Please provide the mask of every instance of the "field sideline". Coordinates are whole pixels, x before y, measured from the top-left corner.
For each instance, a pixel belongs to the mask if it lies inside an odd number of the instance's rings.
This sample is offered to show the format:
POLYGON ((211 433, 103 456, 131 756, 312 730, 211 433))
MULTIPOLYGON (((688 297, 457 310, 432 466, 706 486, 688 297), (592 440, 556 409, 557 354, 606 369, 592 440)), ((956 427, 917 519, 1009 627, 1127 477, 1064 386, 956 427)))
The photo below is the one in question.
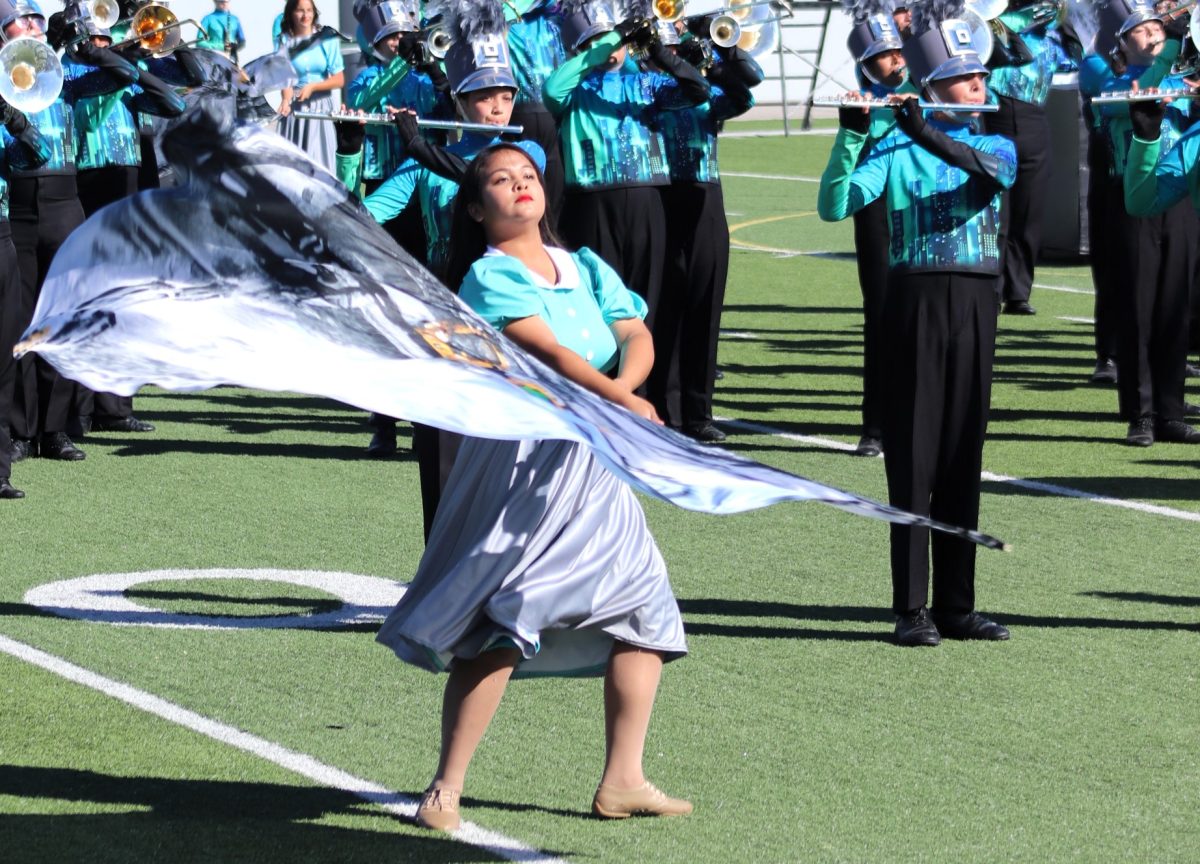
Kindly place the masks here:
MULTIPOLYGON (((0 860, 11 862, 485 862, 506 860, 595 862, 992 861, 1194 861, 1200 842, 1200 524, 1200 447, 1126 448, 1113 389, 1090 386, 1092 300, 1086 266, 1039 267, 1032 318, 1001 317, 980 528, 1013 544, 1011 554, 979 552, 979 606, 1012 629, 1012 642, 904 650, 891 646, 886 526, 815 505, 785 505, 731 517, 705 517, 650 500, 644 504, 684 613, 692 655, 667 667, 647 749, 647 774, 666 791, 693 799, 697 812, 684 819, 603 823, 586 815, 604 754, 599 680, 516 681, 472 764, 463 811, 472 828, 455 838, 429 835, 406 820, 436 761, 442 679, 402 665, 372 639, 388 594, 355 593, 350 574, 407 582, 422 551, 416 464, 407 454, 382 464, 361 458, 369 433, 361 412, 309 396, 219 389, 195 395, 146 390, 136 412, 159 428, 148 436, 89 435, 85 463, 19 462, 13 479, 30 497, 0 507, 0 860), (138 574, 101 595, 110 619, 59 617, 25 597, 33 589, 94 574, 138 574), (207 628, 122 626, 146 618, 207 628), (119 611, 122 599, 162 613, 119 611)), ((858 435, 861 323, 850 224, 821 224, 814 209, 829 137, 730 138, 721 147, 733 251, 716 407, 736 452, 832 484, 885 499, 883 463, 846 454, 858 435)), ((1200 403, 1200 382, 1189 381, 1188 401, 1200 403)))

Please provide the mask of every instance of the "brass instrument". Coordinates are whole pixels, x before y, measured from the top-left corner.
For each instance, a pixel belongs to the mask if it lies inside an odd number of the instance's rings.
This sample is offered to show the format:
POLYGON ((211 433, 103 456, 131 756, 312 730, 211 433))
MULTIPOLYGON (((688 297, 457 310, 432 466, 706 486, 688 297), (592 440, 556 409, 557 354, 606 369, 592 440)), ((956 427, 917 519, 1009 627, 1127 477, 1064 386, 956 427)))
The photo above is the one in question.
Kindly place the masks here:
POLYGON ((161 57, 169 54, 183 44, 180 30, 184 24, 192 24, 196 26, 201 39, 207 39, 207 34, 199 23, 193 19, 179 19, 171 10, 161 3, 151 2, 139 9, 131 21, 130 28, 131 38, 112 46, 115 50, 137 44, 148 53, 161 57))
MULTIPOLYGON (((994 103, 975 104, 965 103, 943 103, 921 100, 917 103, 922 110, 950 113, 992 113, 999 110, 999 105, 994 103)), ((857 99, 844 97, 816 98, 812 99, 812 105, 816 107, 828 107, 847 108, 851 107, 870 108, 893 107, 899 103, 881 99, 857 99)))
POLYGON ((21 37, 7 42, 0 50, 0 96, 16 109, 28 114, 36 114, 53 104, 58 98, 63 88, 64 76, 63 69, 55 51, 45 42, 32 37, 21 37))
POLYGON ((654 0, 652 7, 653 14, 656 19, 668 23, 673 23, 682 19, 685 13, 686 0, 654 0))
POLYGON ((449 31, 439 25, 433 27, 427 32, 424 44, 425 50, 431 58, 438 60, 444 59, 453 43, 453 38, 449 31))
MULTIPOLYGON (((519 135, 524 132, 524 127, 519 125, 502 125, 418 118, 417 127, 424 129, 469 132, 477 132, 496 135, 506 134, 519 135)), ((291 116, 303 119, 322 120, 336 122, 358 122, 370 125, 392 125, 395 121, 393 115, 382 113, 318 112, 296 111, 291 116)))
POLYGON ((120 7, 117 0, 71 0, 67 4, 65 11, 65 21, 72 22, 90 20, 98 27, 108 29, 114 26, 120 20, 120 7))

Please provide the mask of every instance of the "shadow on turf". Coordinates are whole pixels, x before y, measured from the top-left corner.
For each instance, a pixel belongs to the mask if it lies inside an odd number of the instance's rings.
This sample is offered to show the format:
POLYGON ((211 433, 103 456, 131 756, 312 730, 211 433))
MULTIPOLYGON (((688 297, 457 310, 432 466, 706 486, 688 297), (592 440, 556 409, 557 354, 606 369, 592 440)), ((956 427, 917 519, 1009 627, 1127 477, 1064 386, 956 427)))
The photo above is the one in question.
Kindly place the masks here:
POLYGON ((140 813, 6 815, 0 822, 0 843, 6 859, 14 862, 119 861, 216 861, 293 862, 302 861, 489 862, 506 860, 478 848, 454 842, 451 838, 424 832, 414 835, 315 824, 311 821, 330 816, 390 818, 355 796, 332 789, 278 784, 118 776, 77 769, 0 765, 0 793, 27 800, 40 799, 142 808, 140 813))
MULTIPOLYGON (((767 625, 755 623, 737 624, 719 624, 685 621, 685 630, 690 635, 706 635, 745 638, 782 638, 845 641, 892 641, 891 629, 895 619, 890 610, 880 607, 830 606, 801 605, 788 603, 722 599, 680 599, 679 606, 684 615, 723 616, 752 619, 783 618, 801 621, 845 622, 879 624, 881 631, 851 631, 767 625)), ((1121 630, 1159 630, 1171 632, 1200 632, 1200 623, 1192 622, 1117 619, 1069 616, 1043 616, 984 611, 987 615, 1010 627, 1106 629, 1121 630)))
MULTIPOLYGON (((400 449, 396 455, 382 460, 372 460, 365 454, 365 443, 360 446, 328 445, 248 442, 244 440, 204 441, 140 437, 132 440, 127 436, 120 436, 120 445, 110 455, 122 457, 152 456, 185 453, 198 455, 279 457, 305 459, 329 459, 341 461, 414 461, 416 457, 410 450, 400 449)), ((86 439, 109 445, 117 445, 117 437, 90 436, 86 439)))
MULTIPOLYGON (((1196 479, 1142 477, 1050 476, 1046 477, 1026 477, 1021 480, 1077 489, 1095 495, 1131 500, 1166 501, 1200 501, 1200 478, 1196 479)), ((983 492, 998 495, 1043 497, 1054 494, 1009 483, 985 481, 980 485, 983 492)), ((1119 446, 1126 446, 1120 441, 1119 446)))
POLYGON ((1081 592, 1079 596, 1118 600, 1133 602, 1156 604, 1184 607, 1200 607, 1200 596, 1165 595, 1143 592, 1088 591, 1081 592))

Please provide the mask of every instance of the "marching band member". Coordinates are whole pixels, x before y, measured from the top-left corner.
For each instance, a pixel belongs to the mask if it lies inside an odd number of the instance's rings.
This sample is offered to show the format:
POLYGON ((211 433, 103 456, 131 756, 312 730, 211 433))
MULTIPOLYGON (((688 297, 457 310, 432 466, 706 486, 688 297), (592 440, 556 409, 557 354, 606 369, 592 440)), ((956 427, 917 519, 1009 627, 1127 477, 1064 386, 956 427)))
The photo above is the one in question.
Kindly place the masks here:
MULTIPOLYGON (((20 318, 23 325, 31 321, 40 288, 53 256, 67 236, 85 220, 76 185, 74 106, 83 97, 115 92, 138 81, 138 69, 107 48, 82 40, 68 47, 68 54, 83 63, 67 64, 62 93, 51 106, 27 118, 50 146, 51 157, 39 167, 28 169, 12 167, 10 217, 23 288, 20 318)), ((14 461, 33 455, 69 461, 85 459, 85 453, 74 445, 65 429, 75 400, 75 384, 59 375, 50 363, 27 356, 18 361, 17 388, 12 419, 14 461)), ((46 42, 45 17, 33 0, 0 0, 0 26, 5 41, 25 36, 46 42)))
POLYGON ((709 96, 709 85, 694 67, 667 51, 657 40, 650 15, 638 15, 618 23, 607 0, 572 0, 560 4, 560 25, 565 47, 574 54, 545 81, 544 104, 558 120, 565 172, 566 196, 560 229, 569 246, 590 248, 617 270, 625 284, 649 303, 647 322, 653 332, 663 272, 666 243, 666 224, 659 188, 670 184, 661 136, 653 130, 660 111, 687 108, 703 103, 709 96), (666 72, 642 72, 627 62, 630 45, 646 51, 657 68, 666 72))
POLYGON ((336 169, 336 144, 333 131, 326 123, 291 116, 293 111, 329 113, 333 110, 332 92, 344 85, 344 63, 337 38, 324 38, 321 32, 320 14, 312 0, 286 0, 279 44, 288 48, 298 79, 297 88, 287 88, 282 91, 282 102, 279 113, 283 117, 280 133, 303 150, 315 161, 331 172, 336 169))
MULTIPOLYGON (((504 126, 510 123, 517 86, 509 61, 504 35, 504 16, 498 0, 457 0, 444 6, 447 27, 456 38, 445 59, 447 75, 458 111, 467 122, 504 126)), ((411 155, 364 203, 378 223, 385 223, 400 213, 415 196, 419 200, 427 240, 426 259, 429 270, 445 279, 451 238, 452 205, 458 190, 458 180, 431 170, 422 160, 411 155)), ((439 442, 445 435, 429 427, 417 426, 414 430, 414 443, 420 463, 426 537, 430 530, 440 494, 453 459, 453 446, 440 447, 439 442)), ((499 136, 469 131, 456 143, 445 149, 451 158, 467 162, 499 140, 499 136)), ((420 133, 412 113, 397 114, 401 141, 409 151, 434 148, 422 147, 420 133)), ((390 435, 393 453, 395 445, 395 424, 378 423, 375 437, 385 439, 390 435)), ((542 167, 545 158, 539 146, 532 142, 519 142, 542 167)), ((389 442, 373 440, 371 445, 386 448, 389 442)))
POLYGON ((1046 36, 1054 21, 1037 23, 1034 18, 1035 4, 1031 1, 1001 13, 998 20, 1016 34, 1032 55, 1032 62, 993 67, 988 79, 989 89, 998 96, 999 111, 984 115, 983 126, 988 134, 1005 136, 1015 143, 1018 156, 1017 180, 1007 194, 1003 213, 1004 253, 1000 292, 1004 312, 1008 314, 1031 315, 1037 311, 1029 304, 1035 266, 1041 243, 1041 221, 1049 185, 1050 161, 1050 128, 1045 108, 1053 77, 1062 56, 1057 43, 1046 36))
MULTIPOLYGON (((883 418, 883 448, 891 504, 907 510, 971 527, 978 523, 981 457, 988 415, 997 312, 994 286, 1002 264, 997 243, 1001 193, 1012 185, 1016 171, 1015 149, 1005 137, 973 134, 969 115, 940 112, 925 120, 914 94, 893 95, 898 128, 858 161, 867 139, 871 119, 866 109, 847 107, 838 113, 841 126, 819 188, 818 211, 823 220, 840 220, 885 195, 891 228, 891 264, 885 302, 884 362, 886 394, 883 418)), ((891 526, 891 562, 897 642, 901 645, 937 645, 942 637, 999 640, 1009 637, 1007 629, 975 612, 975 555, 973 545, 951 537, 933 537, 933 609, 928 611, 930 533, 921 527, 891 526)), ((913 8, 912 35, 902 48, 910 76, 931 101, 982 105, 987 99, 986 68, 972 49, 969 24, 957 17, 961 4, 918 4, 913 8)))
MULTIPOLYGON (((345 104, 350 110, 381 114, 389 109, 408 109, 423 117, 449 117, 453 111, 447 94, 448 82, 437 60, 427 55, 419 35, 421 30, 420 3, 408 2, 370 2, 359 6, 359 22, 364 39, 371 49, 368 65, 362 69, 346 89, 345 104)), ((338 154, 338 176, 354 191, 362 185, 368 196, 397 170, 408 156, 395 127, 381 124, 366 126, 363 145, 349 160, 345 154, 338 154)), ((411 256, 425 263, 426 241, 419 208, 414 201, 396 218, 384 223, 388 232, 411 256)), ((436 143, 445 143, 445 136, 429 137, 436 143)))
POLYGON ((22 310, 22 284, 8 211, 9 197, 9 178, 11 169, 34 169, 47 161, 51 154, 48 144, 22 113, 0 98, 0 123, 3 127, 0 137, 3 146, 0 150, 0 499, 22 499, 25 493, 11 485, 12 441, 9 428, 15 390, 17 365, 12 355, 12 349, 21 334, 24 321, 22 310))
POLYGON ((563 163, 559 148, 557 124, 544 103, 543 92, 545 81, 567 58, 553 0, 505 0, 505 13, 508 20, 507 39, 514 76, 519 84, 512 123, 524 127, 523 139, 537 142, 546 155, 545 179, 549 224, 556 229, 563 202, 564 188, 563 163))
MULTIPOLYGON (((664 662, 685 656, 688 646, 665 566, 634 493, 602 466, 587 447, 555 440, 514 442, 469 438, 463 443, 426 551, 405 596, 381 627, 377 639, 408 664, 448 674, 442 708, 441 749, 436 772, 416 812, 419 826, 449 832, 461 826, 459 806, 469 766, 511 677, 557 675, 604 675, 605 759, 591 811, 600 818, 685 815, 693 805, 660 792, 644 775, 644 746, 664 662)), ((488 149, 469 165, 455 210, 453 270, 467 273, 459 292, 464 302, 528 352, 579 385, 649 420, 656 419, 652 405, 633 394, 653 364, 652 338, 642 321, 647 307, 598 256, 585 249, 570 253, 555 246, 545 221, 545 195, 535 161, 516 145, 506 143, 488 149)))
POLYGON ((659 113, 658 118, 672 185, 661 188, 667 225, 667 252, 662 292, 654 334, 657 362, 647 385, 657 410, 667 424, 702 442, 717 443, 726 437, 713 423, 712 408, 720 319, 728 272, 730 243, 717 157, 718 137, 725 120, 745 113, 755 103, 750 89, 763 81, 762 68, 742 49, 713 46, 707 40, 710 16, 701 16, 687 22, 694 34, 681 44, 673 24, 658 22, 659 40, 697 68, 706 67, 711 97, 695 107, 659 113))
MULTIPOLYGON (((889 246, 888 211, 885 197, 881 196, 853 214, 856 263, 864 313, 862 427, 860 439, 854 453, 864 457, 876 457, 882 453, 882 404, 884 396, 881 352, 884 325, 883 316, 889 265, 889 246)), ((917 92, 909 82, 901 48, 903 39, 894 19, 895 13, 888 14, 887 0, 851 0, 845 5, 854 22, 846 43, 857 65, 860 81, 869 97, 881 99, 897 92, 917 92)), ((895 125, 894 112, 889 107, 871 110, 867 138, 860 160, 881 140, 891 133, 895 125)))
MULTIPOLYGON (((141 133, 138 120, 139 113, 168 118, 181 116, 186 104, 166 83, 144 68, 140 68, 138 83, 114 92, 79 99, 74 106, 78 197, 87 217, 104 206, 138 191, 141 159, 141 133)), ((92 392, 77 384, 76 403, 81 431, 153 432, 153 425, 132 415, 132 397, 92 392)), ((96 47, 110 47, 113 42, 113 34, 90 19, 85 19, 76 24, 96 47)), ((68 59, 67 66, 79 65, 68 59)), ((76 76, 87 70, 77 69, 76 76)))
MULTIPOLYGON (((1118 404, 1121 418, 1127 424, 1126 443, 1135 446, 1150 446, 1156 441, 1200 444, 1200 433, 1183 421, 1189 290, 1197 265, 1197 242, 1200 237, 1196 214, 1181 200, 1168 211, 1146 216, 1130 215, 1121 205, 1110 210, 1117 329, 1118 404)), ((1101 30, 1118 44, 1124 69, 1119 75, 1114 70, 1099 86, 1102 91, 1130 90, 1156 68, 1156 58, 1164 50, 1165 34, 1163 23, 1148 0, 1115 0, 1099 10, 1101 30)), ((1123 199, 1121 188, 1131 139, 1136 135, 1128 105, 1103 105, 1100 112, 1108 141, 1114 187, 1112 200, 1119 205, 1123 199)), ((1177 141, 1190 122, 1174 105, 1164 110, 1158 136, 1163 153, 1177 141)), ((1186 81, 1169 75, 1150 85, 1174 89, 1187 88, 1186 81)), ((1146 140, 1150 130, 1142 129, 1139 137, 1146 140)))

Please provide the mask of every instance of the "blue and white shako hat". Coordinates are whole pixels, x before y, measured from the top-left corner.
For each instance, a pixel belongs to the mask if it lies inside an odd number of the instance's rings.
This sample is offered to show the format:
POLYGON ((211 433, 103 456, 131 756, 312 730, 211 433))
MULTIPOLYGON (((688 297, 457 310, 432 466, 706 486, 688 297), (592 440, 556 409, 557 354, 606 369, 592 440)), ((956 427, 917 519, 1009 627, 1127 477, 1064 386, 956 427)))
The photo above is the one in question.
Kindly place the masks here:
MULTIPOLYGON (((0 32, 10 24, 22 17, 33 16, 41 18, 44 30, 46 21, 45 16, 38 4, 32 0, 0 0, 0 32)), ((2 38, 7 42, 7 37, 2 38)))
POLYGON ((911 5, 912 17, 911 36, 903 43, 902 51, 910 76, 922 89, 932 82, 976 73, 986 75, 990 73, 977 52, 970 23, 960 17, 965 8, 962 0, 922 0, 911 5))
POLYGON ((1121 39, 1136 26, 1147 21, 1162 21, 1162 16, 1155 10, 1153 0, 1102 0, 1095 6, 1098 19, 1098 29, 1094 51, 1102 57, 1107 56, 1118 47, 1121 39))
POLYGON ((888 0, 842 0, 845 11, 851 15, 853 21, 850 33, 847 39, 847 46, 857 64, 885 51, 901 49, 903 44, 901 35, 892 18, 893 4, 888 0))
POLYGON ((577 51, 584 42, 600 34, 613 30, 618 22, 617 12, 613 3, 608 0, 562 0, 559 5, 561 36, 565 47, 572 52, 577 51))
POLYGON ((502 3, 498 0, 449 0, 441 5, 444 16, 444 24, 453 42, 444 59, 446 74, 454 96, 482 89, 501 87, 517 90, 518 86, 512 71, 506 36, 506 23, 502 3))
POLYGON ((364 43, 373 48, 378 42, 387 37, 402 32, 418 32, 421 28, 419 0, 370 0, 366 2, 360 1, 354 5, 354 13, 361 29, 364 43))

